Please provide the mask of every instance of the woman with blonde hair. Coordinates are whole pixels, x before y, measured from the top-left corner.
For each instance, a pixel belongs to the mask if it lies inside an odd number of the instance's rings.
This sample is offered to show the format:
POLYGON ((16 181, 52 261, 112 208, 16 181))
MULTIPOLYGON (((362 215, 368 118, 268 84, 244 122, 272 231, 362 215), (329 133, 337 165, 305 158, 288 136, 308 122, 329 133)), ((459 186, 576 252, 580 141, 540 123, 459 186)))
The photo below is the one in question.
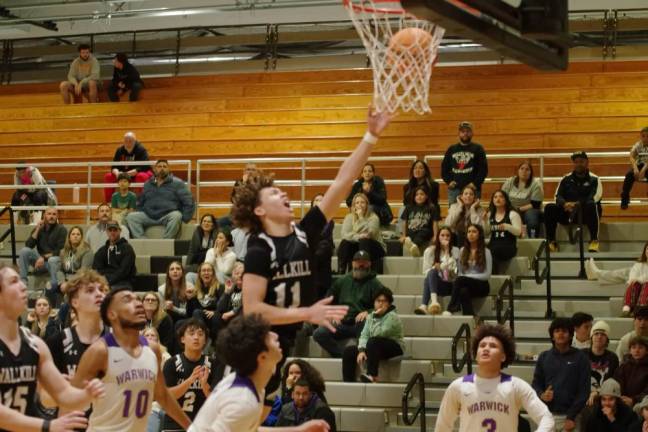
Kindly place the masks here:
POLYGON ((145 293, 142 299, 147 321, 146 327, 154 328, 157 331, 161 344, 165 346, 168 350, 172 351, 174 347, 174 326, 172 320, 161 306, 160 298, 157 292, 150 291, 145 293))
POLYGON ((83 230, 80 226, 73 226, 68 232, 64 246, 61 250, 59 256, 61 263, 59 272, 57 276, 58 282, 58 288, 55 290, 48 290, 46 294, 52 305, 55 306, 59 303, 59 294, 66 291, 67 287, 67 280, 73 276, 81 269, 92 269, 94 254, 89 244, 85 241, 83 230))
POLYGON ((27 319, 31 332, 44 340, 49 334, 54 332, 56 328, 53 317, 51 317, 51 313, 52 309, 49 300, 45 296, 41 296, 36 301, 34 309, 28 314, 27 319))
MULTIPOLYGON (((219 299, 221 298, 224 291, 224 286, 220 285, 216 277, 216 273, 214 268, 209 262, 204 262, 198 268, 198 277, 196 281, 196 297, 200 304, 201 309, 197 309, 193 313, 194 318, 201 319, 206 323, 211 335, 214 340, 221 323, 220 316, 216 311, 219 299)), ((225 283, 231 283, 230 278, 225 283)))
POLYGON ((363 250, 369 253, 372 265, 372 269, 378 273, 382 272, 382 258, 384 257, 386 248, 382 238, 378 216, 372 212, 369 206, 369 201, 366 195, 362 193, 357 193, 353 198, 350 213, 346 215, 343 222, 341 235, 342 240, 338 248, 338 272, 342 274, 347 272, 351 265, 353 255, 359 250, 363 250))

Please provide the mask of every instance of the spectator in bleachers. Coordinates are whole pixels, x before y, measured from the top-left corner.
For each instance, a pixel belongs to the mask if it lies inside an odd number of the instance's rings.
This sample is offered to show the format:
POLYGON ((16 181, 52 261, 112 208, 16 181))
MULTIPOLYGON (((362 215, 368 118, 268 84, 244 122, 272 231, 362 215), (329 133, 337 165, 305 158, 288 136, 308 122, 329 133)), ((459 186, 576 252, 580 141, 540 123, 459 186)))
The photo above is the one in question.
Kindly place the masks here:
POLYGON ((591 383, 591 376, 589 360, 584 352, 572 347, 573 327, 571 319, 561 317, 553 320, 549 328, 549 333, 553 347, 541 353, 536 363, 534 373, 532 385, 535 391, 548 406, 554 417, 557 431, 575 431, 580 423, 580 414, 589 398, 591 383))
POLYGON ((634 313, 633 330, 625 334, 618 342, 616 353, 621 363, 629 352, 629 341, 636 336, 648 337, 648 307, 644 306, 636 309, 634 313))
POLYGON ((114 192, 111 198, 111 208, 113 209, 114 219, 123 224, 126 215, 130 212, 136 210, 137 198, 134 192, 130 191, 130 176, 126 173, 123 172, 119 174, 117 181, 118 185, 118 190, 114 192))
POLYGON ((346 200, 347 206, 353 211, 356 195, 363 194, 367 197, 371 211, 377 215, 381 226, 388 226, 391 222, 393 218, 392 211, 388 203, 386 189, 384 180, 379 176, 375 175, 375 169, 374 165, 367 162, 363 168, 360 178, 353 184, 351 191, 346 200))
POLYGON ((226 279, 230 277, 236 260, 236 255, 232 248, 233 239, 230 232, 221 228, 217 233, 213 247, 208 250, 205 258, 205 262, 212 264, 216 272, 216 278, 220 284, 224 284, 226 279))
POLYGON ((317 419, 326 421, 329 426, 329 431, 333 432, 337 431, 336 426, 335 415, 326 402, 320 399, 316 392, 311 390, 311 384, 304 378, 300 378, 294 385, 292 392, 292 401, 283 405, 275 426, 279 427, 294 426, 298 426, 308 421, 317 419))
MULTIPOLYGON (((648 242, 645 242, 641 255, 637 261, 630 269, 627 280, 627 284, 622 311, 623 316, 627 316, 637 308, 648 305, 648 242)), ((597 269, 592 259, 588 261, 590 269, 593 267, 597 269)))
POLYGON ((615 353, 607 349, 609 342, 609 338, 610 326, 604 321, 597 321, 591 329, 591 348, 585 348, 584 351, 590 360, 591 374, 591 385, 590 394, 587 405, 592 406, 600 394, 599 391, 602 383, 606 380, 613 377, 615 372, 619 365, 619 360, 615 353))
POLYGON ((427 314, 438 315, 442 310, 438 298, 440 296, 451 296, 453 284, 457 274, 457 267, 459 259, 459 248, 452 245, 452 231, 446 226, 442 226, 439 230, 438 234, 434 242, 425 250, 423 260, 423 274, 425 275, 422 299, 422 303, 419 307, 415 309, 414 313, 421 315, 427 314))
POLYGON ((462 121, 459 125, 459 142, 450 146, 446 151, 442 164, 442 177, 444 181, 448 186, 448 200, 450 207, 456 202, 458 197, 463 191, 466 186, 471 186, 478 198, 481 196, 481 187, 488 173, 488 168, 486 155, 483 147, 479 144, 472 141, 473 135, 473 124, 467 121, 462 121))
POLYGON ((574 328, 574 336, 572 342, 572 346, 578 349, 585 349, 591 347, 591 331, 593 327, 593 316, 587 313, 581 312, 577 312, 572 315, 572 321, 574 328))
POLYGON ((361 381, 368 383, 378 382, 378 369, 380 361, 403 355, 404 350, 403 329, 402 323, 393 304, 393 294, 390 289, 383 287, 376 291, 374 297, 374 309, 365 319, 363 328, 359 338, 358 345, 350 345, 345 348, 343 354, 343 380, 349 382, 356 382, 356 365, 366 364, 366 373, 360 374, 361 381))
POLYGON ((226 324, 230 321, 242 311, 242 282, 244 267, 243 262, 236 262, 232 271, 231 283, 226 282, 223 294, 219 300, 217 306, 217 314, 222 322, 222 323, 226 324))
POLYGON ((497 190, 492 195, 486 220, 486 231, 490 231, 490 241, 488 247, 492 254, 494 271, 495 274, 503 274, 509 262, 517 253, 517 239, 522 233, 522 222, 520 216, 512 207, 511 203, 507 194, 501 190, 497 190))
POLYGON ((577 151, 570 156, 573 163, 573 172, 562 178, 557 188, 555 198, 556 202, 548 204, 545 208, 545 222, 547 239, 552 252, 557 252, 559 248, 556 239, 556 230, 558 223, 565 224, 578 223, 578 211, 582 212, 583 224, 588 227, 590 234, 589 252, 598 252, 599 248, 598 234, 601 211, 600 201, 602 196, 603 190, 600 178, 590 172, 588 168, 588 155, 583 151, 577 151))
MULTIPOLYGON (((147 423, 146 432, 160 432, 163 419, 165 414, 162 408, 157 401, 154 401, 152 405, 151 412, 147 423)), ((166 346, 163 344, 157 331, 154 327, 148 327, 143 330, 142 335, 146 338, 148 342, 158 344, 161 354, 161 365, 164 365, 171 357, 166 346)))
MULTIPOLYGON (((200 220, 200 224, 196 226, 190 242, 185 265, 186 270, 188 275, 196 272, 200 264, 204 262, 208 251, 210 249, 214 246, 217 229, 217 225, 216 218, 211 214, 204 214, 200 220)), ((187 279, 191 282, 190 278, 187 279)))
POLYGON ((424 187, 420 186, 415 189, 414 203, 407 205, 400 218, 404 221, 405 231, 401 236, 400 240, 403 245, 403 251, 405 255, 410 255, 415 257, 419 257, 425 249, 428 244, 435 238, 438 230, 438 222, 441 218, 439 208, 431 202, 424 187))
POLYGON ((249 231, 245 228, 241 228, 237 227, 232 230, 231 233, 233 241, 233 250, 235 253, 237 261, 244 262, 245 257, 247 250, 247 242, 250 235, 249 231))
POLYGON ((165 229, 163 237, 167 239, 175 238, 180 229, 182 222, 188 223, 192 218, 194 211, 194 202, 190 191, 185 182, 173 176, 169 169, 168 160, 158 160, 155 165, 155 177, 150 179, 145 183, 143 191, 138 198, 138 211, 127 214, 127 222, 133 238, 143 238, 145 227, 156 225, 164 225, 165 229))
POLYGON ((113 220, 108 222, 106 228, 108 239, 104 245, 98 249, 94 256, 93 264, 92 268, 102 275, 107 279, 109 285, 112 290, 122 287, 127 287, 132 290, 135 277, 137 272, 135 262, 136 256, 133 248, 126 239, 121 237, 121 226, 113 220))
POLYGON ((618 381, 621 387, 621 397, 626 405, 631 407, 642 400, 648 393, 648 339, 641 336, 636 336, 629 342, 630 354, 621 363, 615 372, 614 379, 618 381))
MULTIPOLYGON (((317 291, 318 299, 323 298, 326 292, 330 287, 332 283, 332 257, 335 250, 335 246, 333 236, 335 221, 332 219, 327 223, 322 231, 320 238, 314 250, 313 257, 313 269, 311 269, 313 274, 312 278, 315 284, 317 291)), ((317 194, 313 199, 311 203, 311 208, 319 204, 323 198, 323 194, 317 194)))
POLYGON ((185 279, 184 270, 181 263, 177 261, 172 261, 167 268, 165 283, 158 287, 158 291, 163 300, 163 306, 165 310, 175 323, 181 320, 192 316, 194 311, 201 308, 198 300, 187 295, 187 288, 194 285, 188 284, 185 279))
MULTIPOLYGON (((14 176, 14 184, 17 190, 12 194, 11 206, 44 206, 48 205, 55 206, 57 203, 57 199, 52 189, 48 187, 42 188, 36 188, 33 186, 47 186, 48 183, 38 169, 33 166, 22 166, 16 168, 14 176)), ((22 211, 18 212, 18 219, 25 224, 33 223, 36 224, 40 221, 41 211, 22 211), (33 222, 30 220, 30 213, 34 218, 33 222)), ((26 161, 19 161, 19 165, 24 165, 26 161)))
POLYGON ((219 285, 214 268, 209 262, 203 262, 198 269, 198 275, 195 286, 196 290, 196 297, 200 304, 200 309, 193 311, 193 316, 206 322, 210 335, 214 341, 220 326, 220 314, 217 313, 217 305, 224 292, 224 288, 219 285))
POLYGON ((584 430, 587 432, 627 432, 632 423, 636 421, 636 416, 630 407, 623 403, 621 396, 621 389, 619 383, 613 379, 608 379, 602 384, 599 398, 596 403, 594 411, 587 422, 584 430))
POLYGON ((285 404, 292 402, 292 395, 295 384, 300 380, 306 380, 309 384, 311 392, 315 394, 326 403, 325 390, 325 382, 320 372, 307 361, 298 358, 287 362, 283 369, 281 380, 281 395, 282 403, 285 404))
POLYGON ((633 409, 638 416, 638 419, 632 424, 628 430, 628 432, 645 432, 648 428, 648 395, 640 402, 633 407, 633 409))
MULTIPOLYGON (((113 158, 113 162, 129 162, 140 161, 142 162, 149 161, 149 156, 147 151, 143 145, 137 140, 136 135, 130 131, 125 133, 122 144, 116 150, 113 158)), ((153 175, 150 164, 135 165, 122 165, 116 164, 111 167, 111 172, 105 174, 104 179, 104 183, 117 183, 120 173, 127 173, 132 182, 143 183, 150 179, 153 175)), ((111 202, 112 196, 115 191, 115 187, 109 187, 104 189, 104 199, 106 203, 111 202)))
POLYGON ((159 293, 154 292, 147 292, 142 299, 147 321, 146 327, 154 329, 159 336, 160 342, 165 347, 170 350, 173 348, 173 342, 175 337, 173 321, 172 320, 161 306, 159 293))
POLYGON ((473 315, 479 322, 479 318, 474 310, 473 301, 476 298, 484 298, 489 294, 490 290, 489 280, 492 272, 492 257, 489 249, 485 247, 485 242, 483 229, 480 225, 470 224, 467 228, 466 238, 464 244, 459 253, 459 256, 457 277, 454 282, 452 298, 446 312, 444 314, 456 312, 461 308, 463 315, 473 315))
MULTIPOLYGON (((86 239, 94 253, 96 253, 98 249, 104 245, 108 239, 107 226, 108 222, 112 220, 112 209, 108 203, 102 203, 97 208, 97 223, 88 228, 86 235, 86 239)), ((120 223, 121 237, 127 240, 130 238, 128 229, 120 223)))
POLYGON ((528 238, 536 238, 540 236, 541 210, 544 197, 543 185, 539 178, 534 177, 533 169, 530 161, 524 161, 518 165, 516 175, 506 180, 501 188, 508 196, 511 202, 512 207, 520 214, 526 228, 526 233, 528 238))
POLYGON ((353 255, 359 250, 367 251, 372 259, 372 267, 376 272, 380 273, 382 269, 382 259, 385 254, 385 245, 382 238, 378 216, 371 210, 367 196, 363 193, 359 193, 354 196, 352 205, 350 209, 350 213, 345 216, 342 227, 341 234, 342 239, 338 248, 338 274, 345 274, 350 266, 353 255))
POLYGON ((640 139, 630 148, 630 157, 631 169, 627 173, 624 180, 621 196, 621 209, 624 210, 628 208, 630 200, 630 193, 635 181, 643 181, 648 180, 648 152, 648 127, 643 127, 640 132, 640 139))
MULTIPOLYGON (((251 175, 257 171, 257 165, 254 163, 246 163, 241 179, 235 180, 235 182, 230 195, 230 200, 233 204, 233 198, 235 194, 237 187, 246 183, 250 175, 251 175)), ((232 223, 231 215, 229 212, 228 214, 218 219, 218 226, 222 228, 231 227, 232 223)), ((245 255, 243 252, 243 256, 245 255)))
POLYGON ((60 291, 66 292, 67 286, 67 281, 81 269, 88 269, 92 268, 94 256, 89 244, 84 240, 82 227, 77 226, 73 226, 68 233, 66 241, 63 248, 60 253, 61 265, 61 273, 59 273, 59 283, 60 291))
POLYGON ((45 210, 44 219, 39 222, 25 242, 25 246, 19 252, 18 257, 18 261, 20 276, 27 287, 29 266, 33 266, 35 273, 41 273, 47 272, 50 276, 50 285, 49 289, 54 292, 58 292, 58 273, 61 264, 60 253, 65 244, 67 231, 63 225, 58 223, 58 212, 56 208, 50 207, 45 210))
POLYGON ((70 65, 66 81, 61 82, 60 87, 60 93, 65 104, 70 104, 75 98, 85 96, 90 103, 94 103, 99 102, 98 94, 102 84, 100 76, 100 65, 97 59, 91 52, 90 46, 86 44, 79 44, 78 49, 79 55, 70 65))
POLYGON ((425 189, 431 203, 438 207, 439 207, 438 198, 439 200, 439 185, 433 178, 429 166, 422 160, 416 160, 412 165, 410 169, 409 179, 403 188, 403 207, 414 204, 415 202, 415 191, 418 187, 422 187, 425 189))
POLYGON ((50 302, 47 297, 42 296, 36 299, 34 309, 27 314, 27 323, 31 333, 43 339, 45 339, 56 331, 56 325, 52 316, 52 308, 50 302))
POLYGON ((449 208, 445 221, 445 225, 450 227, 455 237, 454 244, 458 245, 462 245, 465 239, 466 229, 469 224, 475 224, 483 227, 485 223, 485 210, 480 206, 480 201, 476 196, 476 192, 473 186, 465 186, 462 190, 461 195, 456 197, 456 201, 449 208))
POLYGON ((135 67, 129 62, 126 54, 122 53, 117 53, 113 60, 113 78, 107 89, 109 98, 113 102, 119 102, 120 96, 129 91, 129 101, 138 101, 139 93, 144 86, 139 73, 135 67))
POLYGON ((313 339, 330 355, 335 358, 342 358, 342 347, 339 341, 352 338, 357 339, 360 335, 367 317, 373 309, 373 302, 375 295, 383 286, 377 278, 375 273, 371 269, 371 257, 365 250, 359 250, 353 257, 351 274, 346 274, 335 280, 326 297, 333 296, 333 300, 331 304, 348 306, 348 311, 342 322, 335 324, 336 332, 332 332, 325 326, 318 327, 313 334, 313 339))

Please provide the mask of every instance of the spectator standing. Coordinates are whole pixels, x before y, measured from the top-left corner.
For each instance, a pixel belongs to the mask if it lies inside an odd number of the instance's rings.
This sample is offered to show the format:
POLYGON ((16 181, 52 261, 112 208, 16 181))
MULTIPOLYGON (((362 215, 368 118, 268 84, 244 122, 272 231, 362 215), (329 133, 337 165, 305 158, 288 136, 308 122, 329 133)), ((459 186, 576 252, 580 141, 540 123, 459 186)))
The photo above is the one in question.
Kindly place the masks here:
POLYGON ((629 342, 630 351, 630 355, 625 358, 617 369, 614 374, 614 379, 618 381, 621 387, 621 397, 626 405, 631 407, 642 400, 648 393, 648 339, 641 336, 636 336, 629 342))
POLYGON ((336 279, 326 297, 333 296, 332 304, 349 306, 347 313, 340 323, 333 325, 337 331, 333 332, 324 326, 317 327, 312 338, 332 357, 341 359, 343 351, 339 341, 351 338, 358 338, 364 326, 364 321, 373 309, 373 300, 379 289, 384 287, 376 277, 375 273, 371 271, 371 258, 366 251, 360 250, 354 255, 352 265, 352 272, 336 279))
MULTIPOLYGON (((19 165, 16 169, 14 177, 14 183, 16 190, 13 194, 11 202, 11 206, 44 206, 48 205, 55 206, 57 203, 57 198, 51 188, 47 187, 36 188, 35 186, 47 186, 48 184, 44 177, 36 167, 28 165, 23 161, 19 161, 19 165)), ((39 223, 41 214, 40 211, 21 211, 17 214, 24 224, 30 224, 30 212, 35 218, 34 223, 39 223)))
MULTIPOLYGON (((149 164, 135 165, 119 165, 118 162, 144 162, 149 161, 149 156, 147 151, 143 145, 137 140, 136 135, 130 131, 125 133, 123 140, 123 144, 116 149, 113 159, 116 164, 111 167, 111 172, 105 174, 104 179, 104 183, 117 183, 120 173, 126 173, 132 182, 143 183, 152 177, 153 173, 149 164)), ((112 196, 115 191, 114 187, 104 188, 104 199, 106 203, 111 202, 112 196)))
POLYGON ((158 287, 158 291, 164 302, 164 309, 176 324, 180 321, 193 315, 194 310, 200 309, 199 301, 186 293, 189 287, 194 291, 194 286, 186 282, 184 273, 184 269, 179 261, 172 261, 167 268, 165 283, 158 287))
POLYGON ((599 248, 598 234, 601 211, 600 201, 603 191, 601 180, 588 170, 588 155, 583 151, 579 151, 572 154, 573 172, 562 178, 557 188, 555 198, 556 202, 548 204, 545 208, 545 222, 547 238, 551 251, 555 252, 559 250, 556 240, 556 230, 558 223, 565 224, 577 223, 578 212, 582 211, 583 223, 588 227, 590 234, 589 252, 598 252, 599 248))
POLYGON ((277 427, 290 426, 299 426, 308 421, 313 420, 325 420, 329 426, 329 431, 336 432, 336 423, 334 414, 325 401, 321 400, 315 392, 311 391, 311 385, 305 378, 300 378, 295 384, 292 391, 292 400, 288 403, 283 405, 276 424, 277 427))
POLYGON ((204 262, 208 251, 210 249, 214 246, 217 229, 217 224, 215 216, 209 213, 203 215, 200 220, 200 224, 195 229, 190 242, 185 267, 189 277, 190 272, 196 272, 199 265, 204 262))
POLYGON ((137 271, 135 263, 136 256, 134 250, 127 240, 121 237, 121 227, 115 220, 108 222, 106 232, 107 230, 108 239, 104 245, 95 253, 93 263, 93 269, 106 278, 111 289, 112 290, 123 287, 132 288, 137 271))
POLYGON ((528 238, 536 238, 540 236, 541 217, 542 215, 541 210, 544 197, 543 185, 540 179, 534 177, 533 168, 530 161, 524 161, 518 165, 516 175, 506 180, 501 188, 508 196, 511 202, 512 208, 520 214, 526 227, 526 233, 528 238))
POLYGON ((477 197, 481 197, 481 187, 488 173, 488 168, 486 155, 483 147, 479 144, 472 141, 473 135, 473 126, 471 122, 463 121, 459 125, 459 142, 449 147, 446 151, 442 164, 442 177, 444 181, 448 186, 448 199, 449 205, 453 205, 461 192, 467 186, 471 186, 474 190, 477 197))
MULTIPOLYGON (((625 317, 638 307, 648 306, 648 242, 646 242, 641 255, 635 264, 631 268, 628 277, 622 313, 625 317)), ((596 268, 592 259, 587 263, 589 268, 596 268)), ((594 273, 591 269, 590 273, 594 273)))
POLYGON ((503 274, 509 262, 517 253, 517 239, 522 233, 522 223, 519 214, 513 210, 512 206, 507 194, 501 190, 497 190, 492 195, 486 220, 486 231, 490 230, 490 241, 488 246, 493 258, 494 269, 496 274, 503 274))
POLYGON ((602 384, 599 398, 595 406, 594 413, 589 418, 586 425, 585 431, 590 432, 627 432, 632 424, 636 420, 636 416, 630 407, 623 403, 619 383, 613 379, 608 379, 602 384))
POLYGON ((643 127, 640 132, 640 139, 630 148, 630 161, 632 169, 626 174, 621 195, 621 209, 624 210, 628 208, 630 200, 630 193, 635 181, 641 181, 648 180, 648 164, 646 163, 648 160, 648 127, 643 127))
POLYGON ((18 257, 18 261, 20 276, 27 287, 29 266, 32 266, 36 272, 49 272, 50 280, 49 292, 58 293, 58 274, 61 264, 60 254, 65 244, 67 232, 66 228, 62 225, 58 223, 58 212, 56 208, 49 207, 45 211, 44 219, 40 221, 25 242, 25 246, 19 252, 18 257))
POLYGON ((579 416, 589 397, 591 384, 591 376, 589 360, 584 352, 570 346, 573 335, 573 326, 570 318, 555 318, 548 329, 553 348, 541 353, 535 365, 532 387, 546 404, 554 416, 557 431, 576 431, 580 422, 579 416))
POLYGON ((236 255, 231 246, 233 242, 232 237, 230 232, 225 230, 219 230, 216 236, 215 242, 213 247, 206 252, 205 262, 212 264, 216 272, 216 276, 219 283, 224 284, 226 279, 230 277, 236 260, 236 255))
POLYGON ((572 342, 572 346, 578 349, 585 349, 591 347, 591 332, 593 324, 593 316, 587 313, 581 312, 577 312, 572 315, 572 321, 574 328, 574 336, 572 342))
POLYGON ((375 169, 374 165, 367 162, 363 168, 361 176, 353 185, 351 191, 346 200, 347 205, 351 210, 357 194, 362 194, 366 195, 371 211, 377 215, 381 225, 386 226, 390 224, 393 218, 392 212, 387 200, 387 194, 384 180, 380 177, 375 175, 375 169))
POLYGON ((414 313, 420 315, 429 314, 436 315, 442 312, 438 297, 449 296, 452 294, 453 284, 457 274, 457 269, 459 258, 459 248, 452 245, 452 231, 446 226, 442 226, 439 231, 434 243, 425 250, 423 260, 423 272, 425 276, 422 299, 422 304, 414 310, 414 313))
POLYGON ((479 199, 476 198, 476 191, 472 186, 467 186, 462 189, 461 195, 457 197, 455 202, 449 208, 445 221, 445 225, 449 227, 455 236, 455 244, 462 245, 465 239, 466 229, 469 224, 475 224, 483 227, 486 211, 481 207, 479 199))
MULTIPOLYGON (((335 245, 333 239, 333 235, 335 222, 332 218, 325 226, 315 248, 313 256, 313 278, 318 294, 318 299, 322 299, 332 284, 332 259, 335 249, 335 245)), ((311 203, 311 208, 319 204, 323 198, 323 194, 317 194, 313 199, 311 203)))
POLYGON ((648 307, 640 307, 635 310, 633 324, 634 329, 623 336, 619 341, 616 352, 620 362, 623 362, 625 357, 629 352, 629 341, 636 336, 648 337, 648 307))
POLYGON ((345 274, 350 266, 351 259, 358 250, 366 251, 372 259, 372 265, 375 271, 380 272, 382 269, 382 258, 384 257, 386 248, 382 238, 378 216, 371 210, 367 196, 363 193, 359 193, 354 196, 352 205, 350 209, 350 213, 345 216, 342 227, 341 234, 342 239, 338 248, 338 274, 345 274))
POLYGON ((129 62, 125 53, 117 53, 113 60, 113 77, 108 89, 108 93, 109 99, 113 102, 119 102, 120 96, 129 91, 129 102, 138 101, 140 91, 144 87, 139 73, 135 67, 129 62))
MULTIPOLYGON (((107 227, 108 223, 113 220, 112 215, 112 210, 110 205, 106 203, 102 203, 97 208, 97 223, 91 226, 86 233, 86 238, 93 252, 97 252, 98 249, 104 245, 108 239, 107 227)), ((120 223, 121 237, 127 240, 130 238, 128 229, 120 223)))
POLYGON ((244 269, 244 266, 242 262, 237 262, 234 266, 232 273, 231 283, 226 283, 223 295, 220 298, 217 305, 217 314, 225 325, 235 317, 242 311, 242 281, 244 269))
POLYGON ((59 283, 60 289, 64 294, 67 289, 67 281, 75 275, 81 269, 92 269, 94 255, 88 243, 84 241, 82 228, 78 226, 73 226, 68 233, 66 241, 63 248, 60 253, 61 265, 61 271, 59 274, 59 283))
POLYGON ((592 406, 600 394, 599 391, 602 383, 606 380, 613 377, 615 372, 619 365, 619 360, 615 353, 608 350, 610 326, 604 321, 597 321, 592 328, 591 333, 591 348, 585 348, 584 351, 590 360, 591 372, 591 385, 590 396, 587 403, 588 406, 592 406))
POLYGON ((154 292, 146 292, 143 298, 143 305, 147 320, 146 327, 155 329, 160 339, 160 343, 166 347, 170 352, 174 347, 175 334, 173 322, 160 304, 160 297, 158 293, 154 292))
POLYGON ((360 374, 361 381, 368 383, 378 382, 378 367, 380 361, 403 355, 404 350, 403 327, 400 319, 393 304, 393 293, 387 288, 383 287, 377 290, 374 295, 374 309, 365 319, 363 328, 359 338, 358 345, 350 345, 345 348, 343 354, 343 380, 349 382, 356 382, 356 363, 359 365, 366 364, 366 373, 360 374))
POLYGON ((111 206, 113 210, 115 219, 121 224, 122 224, 125 217, 128 213, 136 209, 137 198, 134 192, 130 191, 130 178, 127 173, 121 172, 118 177, 118 190, 114 192, 111 198, 111 206))
POLYGON ((170 172, 167 160, 158 160, 155 165, 155 177, 146 182, 142 193, 138 199, 137 211, 128 214, 127 223, 134 238, 143 238, 145 227, 156 225, 163 225, 165 229, 163 237, 169 239, 175 238, 180 228, 182 222, 188 223, 194 214, 194 202, 191 194, 185 182, 175 177, 170 172))
POLYGON ((70 104, 75 98, 81 98, 83 94, 90 103, 94 103, 99 102, 98 93, 101 87, 100 70, 100 65, 98 61, 91 52, 90 46, 86 44, 80 44, 78 47, 79 56, 73 60, 70 66, 66 81, 61 82, 60 87, 60 91, 64 104, 70 104))
POLYGON ((414 204, 408 205, 400 217, 405 223, 405 233, 401 236, 400 240, 403 245, 403 250, 405 253, 415 257, 419 257, 426 247, 436 236, 438 229, 438 222, 441 218, 439 208, 432 203, 429 198, 424 187, 420 186, 415 189, 414 204))

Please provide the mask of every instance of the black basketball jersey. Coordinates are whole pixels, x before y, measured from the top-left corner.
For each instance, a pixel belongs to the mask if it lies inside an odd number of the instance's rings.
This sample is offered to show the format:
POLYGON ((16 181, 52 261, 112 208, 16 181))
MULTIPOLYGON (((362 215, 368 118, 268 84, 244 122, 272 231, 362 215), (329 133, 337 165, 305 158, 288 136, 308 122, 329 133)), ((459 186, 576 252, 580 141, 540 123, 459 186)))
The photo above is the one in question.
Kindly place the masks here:
MULTIPOLYGON (((498 231, 491 229, 490 246, 503 245, 516 245, 516 238, 513 234, 506 230, 502 230, 498 231)), ((505 224, 511 224, 510 215, 508 211, 502 220, 498 221, 495 220, 495 211, 489 217, 489 222, 492 227, 496 225, 505 224)))
MULTIPOLYGON (((202 365, 206 367, 211 371, 208 380, 211 387, 215 387, 215 382, 216 373, 213 363, 209 357, 204 355, 197 361, 192 361, 186 358, 183 352, 168 359, 164 365, 163 370, 165 381, 167 387, 175 387, 190 377, 196 367, 202 365)), ((206 400, 206 396, 203 391, 200 380, 197 380, 191 384, 189 388, 177 401, 179 405, 189 418, 193 421, 198 412, 206 400)), ((165 415, 162 430, 184 430, 181 426, 176 423, 170 416, 165 415)))
MULTIPOLYGON (((275 237, 262 233, 252 235, 248 241, 248 247, 245 259, 245 272, 265 277, 268 281, 264 302, 271 305, 284 308, 307 306, 311 305, 316 299, 316 288, 312 279, 313 257, 314 248, 326 223, 326 218, 318 207, 313 207, 298 224, 294 224, 292 233, 284 237, 275 237)), ((278 326, 284 331, 297 330, 300 325, 278 326)))
POLYGON ((12 353, 4 342, 0 339, 0 403, 9 408, 28 416, 36 416, 36 394, 38 367, 40 355, 35 340, 36 336, 32 335, 28 329, 20 326, 19 333, 21 342, 18 356, 12 353))
MULTIPOLYGON (((54 362, 57 367, 62 374, 66 374, 71 377, 73 376, 84 352, 89 348, 90 344, 86 344, 80 341, 78 334, 75 327, 67 327, 48 338, 47 343, 50 348, 54 362)), ((102 336, 107 332, 105 327, 101 334, 102 336)))

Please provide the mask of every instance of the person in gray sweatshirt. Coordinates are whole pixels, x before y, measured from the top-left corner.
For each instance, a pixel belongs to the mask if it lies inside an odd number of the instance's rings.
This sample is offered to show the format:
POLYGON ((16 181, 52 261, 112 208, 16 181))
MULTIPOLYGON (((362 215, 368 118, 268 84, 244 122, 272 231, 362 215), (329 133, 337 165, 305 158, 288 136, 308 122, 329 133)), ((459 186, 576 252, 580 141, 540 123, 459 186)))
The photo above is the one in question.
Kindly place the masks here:
POLYGON ((101 86, 100 75, 100 65, 98 61, 92 54, 89 45, 81 43, 78 47, 79 56, 73 60, 70 66, 66 81, 61 82, 60 87, 60 91, 64 104, 70 104, 77 97, 85 96, 90 103, 94 103, 98 102, 98 92, 101 86))

